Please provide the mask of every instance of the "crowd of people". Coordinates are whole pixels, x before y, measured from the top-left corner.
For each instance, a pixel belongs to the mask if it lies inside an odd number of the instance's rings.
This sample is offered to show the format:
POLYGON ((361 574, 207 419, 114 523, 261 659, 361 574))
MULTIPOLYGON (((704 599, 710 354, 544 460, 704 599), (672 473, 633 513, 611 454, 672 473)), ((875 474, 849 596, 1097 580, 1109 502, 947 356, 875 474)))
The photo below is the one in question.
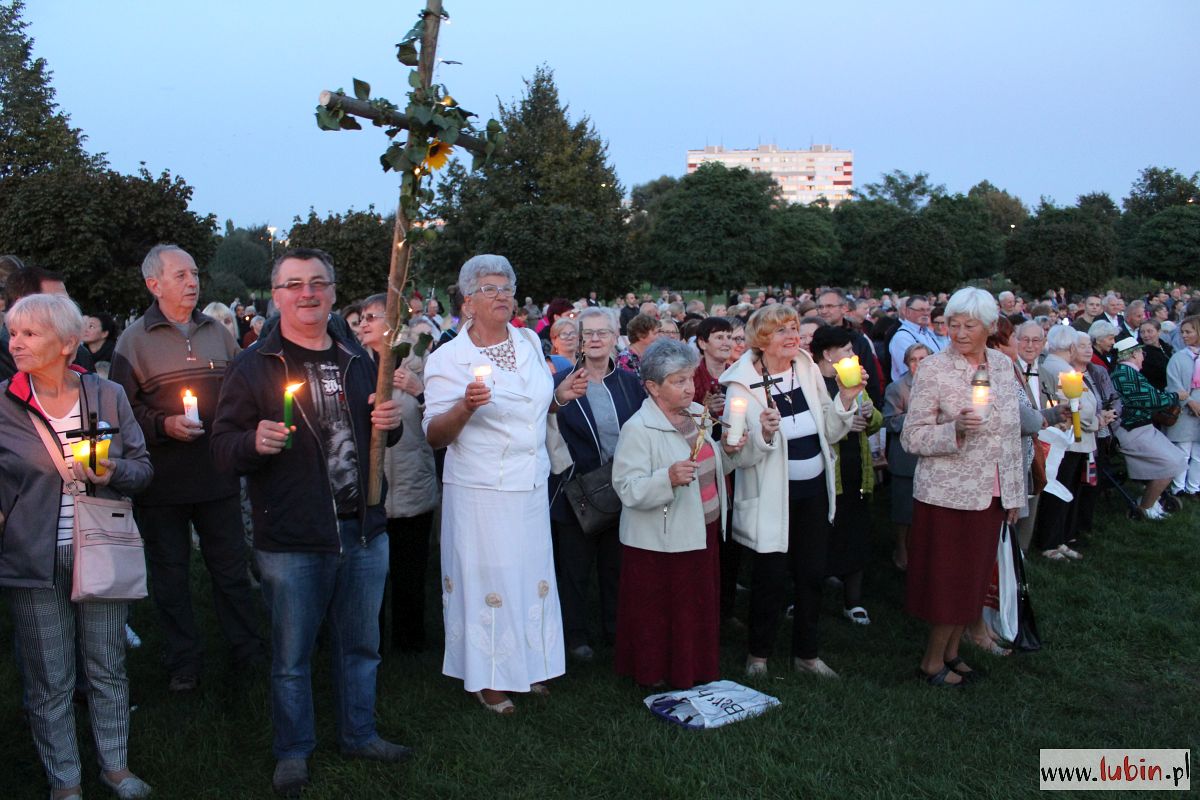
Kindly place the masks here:
POLYGON ((724 305, 629 293, 609 306, 596 297, 517 303, 518 275, 503 256, 468 259, 446 301, 411 297, 398 331, 387 326, 387 294, 372 295, 336 310, 336 266, 322 250, 293 248, 274 261, 267 312, 214 303, 199 311, 200 275, 192 256, 175 245, 157 245, 141 265, 150 303, 122 329, 108 313, 81 314, 59 275, 0 256, 6 303, 0 346, 0 510, 5 528, 0 574, 12 614, 24 709, 54 798, 79 798, 82 771, 71 706, 75 693, 86 699, 103 782, 122 798, 148 797, 152 789, 129 770, 128 602, 71 601, 75 497, 132 497, 164 650, 165 682, 172 693, 197 691, 206 665, 189 589, 194 540, 211 581, 215 614, 237 676, 269 673, 276 792, 293 796, 309 783, 308 761, 317 744, 311 659, 320 647, 330 652, 337 742, 344 756, 398 763, 413 753, 376 731, 376 686, 383 639, 404 652, 427 649, 426 592, 435 577, 442 599, 444 670, 490 713, 514 714, 519 694, 550 695, 549 681, 611 646, 614 671, 645 687, 690 687, 718 679, 721 630, 743 639, 747 680, 769 675, 782 620, 791 618, 790 669, 836 680, 818 634, 823 593, 839 589, 846 624, 869 626, 872 497, 887 484, 894 567, 906 572, 906 610, 930 626, 916 672, 932 688, 962 687, 980 676, 959 651, 963 641, 999 656, 1011 651, 982 614, 1006 525, 1030 556, 1063 563, 1083 559, 1098 494, 1109 484, 1130 498, 1130 517, 1158 521, 1200 494, 1200 299, 1182 285, 1127 302, 1116 293, 1069 295, 1062 289, 1035 300, 968 287, 949 293, 900 295, 828 288, 733 293, 724 305), (111 432, 97 469, 72 454, 92 414, 111 432), (400 347, 389 400, 375 398, 380 357, 400 347), (372 437, 385 438, 382 493, 372 487, 372 437), (748 609, 734 604, 743 572, 748 574, 748 609), (1121 485, 1118 464, 1142 489, 1134 498, 1121 485), (599 620, 588 611, 593 579, 598 587, 599 620))

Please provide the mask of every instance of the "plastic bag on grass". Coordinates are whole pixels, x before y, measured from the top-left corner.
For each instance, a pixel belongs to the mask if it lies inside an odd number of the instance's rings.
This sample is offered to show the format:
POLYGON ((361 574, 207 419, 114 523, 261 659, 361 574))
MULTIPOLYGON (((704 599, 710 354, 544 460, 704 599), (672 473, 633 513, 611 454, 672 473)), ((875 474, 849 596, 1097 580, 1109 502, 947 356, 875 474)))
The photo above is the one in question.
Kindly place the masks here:
POLYGON ((781 705, 778 699, 732 681, 721 680, 687 689, 652 695, 645 698, 644 703, 655 716, 672 723, 688 729, 707 729, 719 727, 758 715, 773 707, 781 705))

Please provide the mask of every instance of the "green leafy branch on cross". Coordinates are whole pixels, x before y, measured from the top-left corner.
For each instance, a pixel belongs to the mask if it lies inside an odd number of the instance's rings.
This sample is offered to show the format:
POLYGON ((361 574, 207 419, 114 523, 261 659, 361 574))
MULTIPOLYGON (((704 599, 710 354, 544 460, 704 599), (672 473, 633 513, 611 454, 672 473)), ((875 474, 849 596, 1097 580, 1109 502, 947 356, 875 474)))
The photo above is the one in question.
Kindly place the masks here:
MULTIPOLYGON (((323 94, 316 111, 317 124, 323 131, 360 130, 362 126, 356 117, 368 118, 377 127, 384 128, 390 143, 379 159, 384 171, 394 170, 401 175, 400 209, 409 220, 419 219, 421 206, 433 202, 432 174, 445 165, 452 150, 457 144, 473 154, 472 169, 481 168, 504 143, 505 135, 497 119, 489 119, 481 133, 470 120, 478 115, 461 107, 443 84, 433 84, 420 65, 422 41, 427 32, 427 18, 450 19, 445 10, 434 11, 427 7, 420 12, 418 21, 397 45, 397 60, 413 69, 408 74, 408 102, 402 113, 394 103, 383 97, 371 98, 371 86, 365 81, 353 79, 353 99, 341 91, 323 94), (403 130, 408 135, 402 140, 396 140, 403 130)), ((408 242, 415 244, 419 237, 431 242, 437 236, 434 229, 414 226, 406 232, 408 242)))

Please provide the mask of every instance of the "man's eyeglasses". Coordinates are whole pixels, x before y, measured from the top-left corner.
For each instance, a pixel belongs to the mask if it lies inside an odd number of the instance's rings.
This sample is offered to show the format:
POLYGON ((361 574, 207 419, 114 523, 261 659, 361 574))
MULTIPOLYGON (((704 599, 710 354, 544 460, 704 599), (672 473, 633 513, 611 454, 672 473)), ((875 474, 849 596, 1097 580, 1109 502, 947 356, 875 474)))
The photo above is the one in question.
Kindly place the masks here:
POLYGON ((512 297, 515 295, 516 287, 510 284, 500 286, 489 284, 482 284, 477 291, 477 292, 492 300, 498 296, 507 297, 512 297))
POLYGON ((1043 337, 1019 337, 1017 341, 1023 344, 1041 344, 1045 341, 1043 337))
POLYGON ((331 281, 323 279, 315 279, 307 282, 295 279, 273 286, 273 288, 279 290, 284 290, 290 292, 297 292, 306 287, 311 291, 315 293, 322 292, 335 284, 331 281))

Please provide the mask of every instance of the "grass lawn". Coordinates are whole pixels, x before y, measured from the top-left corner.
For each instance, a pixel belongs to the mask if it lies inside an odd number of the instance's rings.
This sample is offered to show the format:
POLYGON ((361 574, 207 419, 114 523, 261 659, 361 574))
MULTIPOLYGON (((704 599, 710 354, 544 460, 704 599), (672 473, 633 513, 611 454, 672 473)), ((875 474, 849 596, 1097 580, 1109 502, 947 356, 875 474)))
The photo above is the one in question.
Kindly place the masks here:
MULTIPOLYGON (((326 656, 320 654, 316 680, 319 745, 311 764, 314 783, 305 798, 427 797, 446 798, 584 798, 885 797, 1009 798, 1037 793, 1039 748, 1189 748, 1200 753, 1200 592, 1197 587, 1200 503, 1191 503, 1165 523, 1131 523, 1115 499, 1101 501, 1098 524, 1082 563, 1053 563, 1031 556, 1028 570, 1044 651, 998 659, 963 648, 970 661, 991 673, 987 681, 963 691, 930 690, 914 677, 926 628, 901 612, 903 576, 891 566, 885 490, 876 502, 877 524, 865 595, 873 623, 864 629, 841 619, 839 593, 827 591, 821 655, 843 678, 830 682, 787 672, 787 634, 781 635, 772 677, 761 686, 784 705, 759 718, 711 732, 689 732, 655 720, 640 702, 647 692, 612 674, 610 650, 551 684, 551 699, 518 698, 518 714, 506 719, 487 713, 453 681, 440 675, 440 651, 412 657, 386 653, 382 664, 378 705, 379 729, 384 736, 419 748, 416 758, 401 767, 344 761, 335 747, 326 656)), ((201 688, 191 697, 170 696, 159 664, 155 612, 148 601, 135 606, 133 623, 146 644, 128 657, 134 699, 129 764, 165 798, 267 798, 273 765, 266 676, 235 684, 213 626, 207 583, 198 559, 192 582, 209 634, 209 664, 201 688)), ((20 692, 12 658, 0 659, 0 732, 0 799, 43 798, 47 789, 29 732, 20 722, 20 692)), ((78 715, 87 797, 112 796, 99 785, 85 713, 78 715)), ((745 641, 730 638, 722 646, 723 677, 740 681, 745 641)), ((0 642, 11 642, 10 616, 0 614, 0 642)), ((431 575, 430 613, 440 611, 431 575)))

